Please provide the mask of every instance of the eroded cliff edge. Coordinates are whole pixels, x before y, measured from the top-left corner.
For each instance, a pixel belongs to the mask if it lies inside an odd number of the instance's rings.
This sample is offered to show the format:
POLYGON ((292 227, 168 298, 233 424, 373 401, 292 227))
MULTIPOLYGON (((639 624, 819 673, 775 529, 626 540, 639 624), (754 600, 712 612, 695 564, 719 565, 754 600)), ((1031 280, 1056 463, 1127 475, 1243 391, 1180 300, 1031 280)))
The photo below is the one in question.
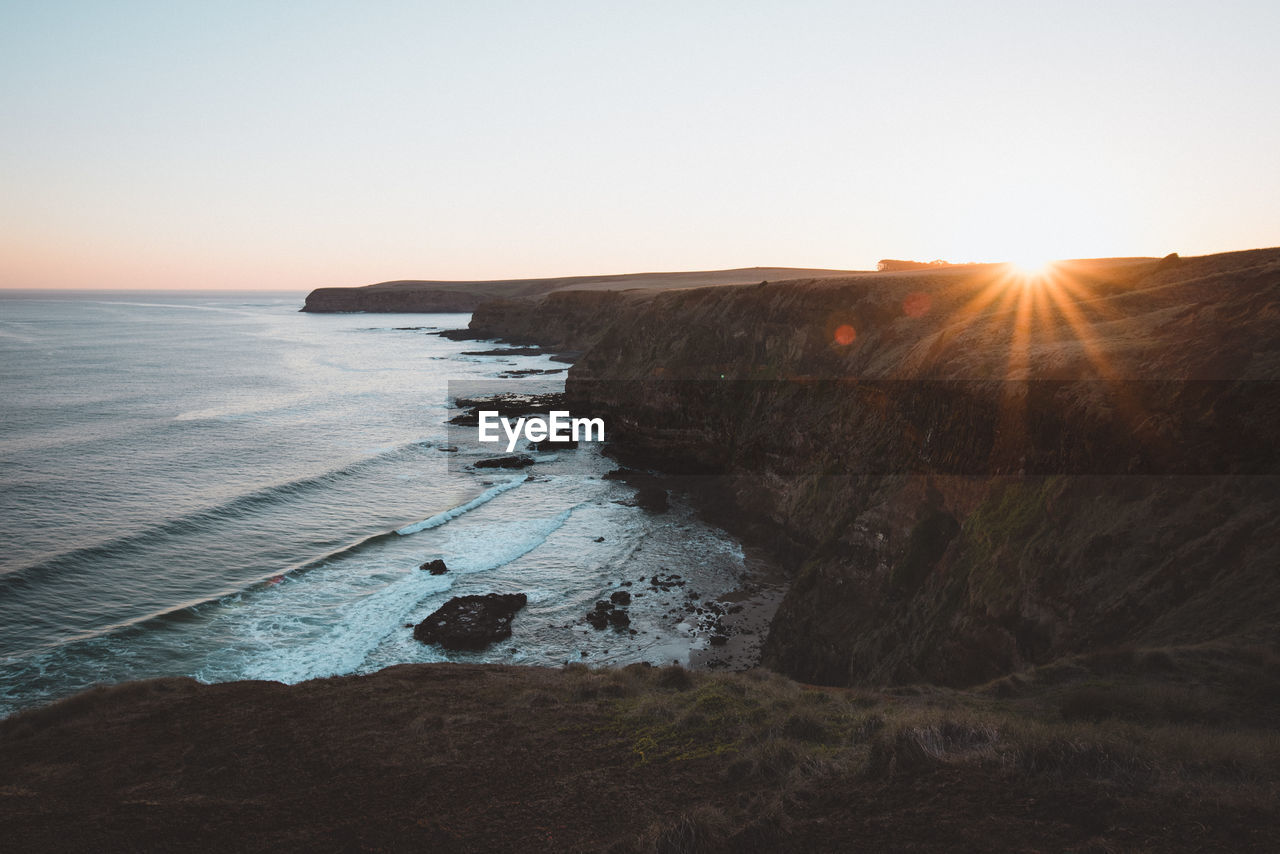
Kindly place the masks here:
POLYGON ((770 630, 765 662, 800 680, 833 684, 924 681, 970 685, 1068 654, 1128 645, 1155 646, 1208 642, 1271 643, 1280 623, 1280 482, 1275 445, 1280 371, 1280 249, 1188 258, 1064 263, 1047 280, 1028 280, 998 266, 622 296, 562 294, 478 308, 472 324, 486 333, 588 351, 569 373, 568 393, 595 414, 606 414, 620 459, 679 475, 725 525, 765 541, 795 565, 795 580, 770 630))

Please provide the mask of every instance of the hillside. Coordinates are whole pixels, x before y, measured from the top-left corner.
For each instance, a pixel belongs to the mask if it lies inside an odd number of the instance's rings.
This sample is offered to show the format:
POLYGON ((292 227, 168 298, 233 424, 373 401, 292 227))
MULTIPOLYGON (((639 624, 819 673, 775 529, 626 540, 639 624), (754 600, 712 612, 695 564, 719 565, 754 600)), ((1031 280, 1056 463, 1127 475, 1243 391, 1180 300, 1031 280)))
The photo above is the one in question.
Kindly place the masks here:
POLYGON ((1280 484, 1273 425, 1280 422, 1280 249, 1193 258, 1064 262, 1048 282, 1024 282, 1000 266, 658 293, 641 299, 566 293, 538 300, 497 302, 476 310, 475 329, 588 351, 569 373, 568 390, 578 409, 607 417, 619 460, 679 477, 670 484, 699 496, 707 512, 727 527, 767 542, 795 568, 796 578, 770 630, 765 662, 801 680, 831 684, 935 683, 965 686, 1066 656, 1130 644, 1179 645, 1212 641, 1269 642, 1280 628, 1280 484))
POLYGON ((765 280, 789 279, 804 276, 818 278, 849 275, 850 271, 816 270, 793 268, 756 267, 729 270, 630 274, 529 279, 465 281, 399 280, 358 287, 332 287, 316 289, 308 295, 302 312, 469 312, 488 299, 530 297, 563 290, 587 290, 666 289, 753 283, 765 280))
POLYGON ((1274 728, 1280 665, 1264 653, 1208 649, 1079 660, 1029 677, 1018 697, 995 686, 971 693, 925 688, 880 692, 812 688, 764 671, 717 675, 635 665, 622 670, 407 664, 364 676, 316 680, 292 686, 257 681, 202 686, 189 679, 155 680, 99 689, 0 722, 0 835, 10 850, 251 851, 721 852, 968 851, 1275 851, 1280 842, 1273 795, 1280 759, 1274 728))

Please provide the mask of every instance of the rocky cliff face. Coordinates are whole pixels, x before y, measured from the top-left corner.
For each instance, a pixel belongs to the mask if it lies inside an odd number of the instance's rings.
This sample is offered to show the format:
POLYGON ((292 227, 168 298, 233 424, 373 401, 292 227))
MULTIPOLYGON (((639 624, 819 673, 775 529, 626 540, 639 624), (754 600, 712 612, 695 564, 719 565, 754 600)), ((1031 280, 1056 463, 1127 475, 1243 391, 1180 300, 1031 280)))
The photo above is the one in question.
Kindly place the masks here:
POLYGON ((1269 641, 1280 626, 1280 472, 1273 435, 1280 416, 1274 382, 1280 374, 1280 249, 1199 258, 1066 263, 1046 280, 1024 280, 997 266, 672 292, 595 304, 575 295, 477 312, 492 332, 590 349, 569 373, 568 393, 594 414, 605 413, 622 457, 682 475, 730 527, 765 540, 793 562, 797 577, 771 628, 765 660, 798 679, 827 683, 927 681, 967 685, 1070 653, 1127 644, 1186 644, 1221 639, 1269 641))
POLYGON ((407 312, 439 313, 454 312, 469 312, 490 296, 480 293, 470 293, 429 288, 411 289, 381 289, 357 287, 333 287, 317 289, 308 294, 302 311, 316 313, 357 312, 407 312))
POLYGON ((584 350, 591 346, 610 328, 611 320, 630 315, 640 305, 652 298, 656 291, 561 291, 534 298, 496 299, 481 303, 473 313, 468 328, 479 338, 500 338, 511 343, 536 344, 563 350, 584 350))

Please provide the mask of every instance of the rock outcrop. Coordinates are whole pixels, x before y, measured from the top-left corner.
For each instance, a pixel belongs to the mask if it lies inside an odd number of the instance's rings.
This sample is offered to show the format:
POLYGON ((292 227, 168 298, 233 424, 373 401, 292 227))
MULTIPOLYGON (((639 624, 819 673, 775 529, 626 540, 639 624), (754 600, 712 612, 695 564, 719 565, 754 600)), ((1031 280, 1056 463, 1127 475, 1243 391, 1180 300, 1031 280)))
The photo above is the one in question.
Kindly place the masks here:
POLYGON ((585 350, 595 343, 608 325, 601 322, 602 318, 617 317, 632 310, 631 306, 646 302, 654 296, 654 291, 563 291, 536 298, 514 299, 495 299, 481 303, 472 314, 468 328, 477 338, 499 338, 510 343, 523 344, 535 343, 548 348, 571 350, 585 350))
POLYGON ((458 313, 469 312, 482 302, 493 297, 492 293, 478 289, 473 292, 443 289, 427 282, 390 282, 363 287, 333 287, 316 289, 307 296, 302 311, 313 313, 366 312, 379 313, 458 313))
POLYGON ((526 594, 491 594, 454 597, 416 626, 413 633, 414 638, 424 643, 433 643, 454 651, 482 649, 494 642, 511 636, 511 624, 517 612, 527 604, 526 594))
POLYGON ((790 559, 797 575, 768 635, 766 662, 802 680, 827 683, 928 681, 968 685, 1063 655, 1130 643, 1189 644, 1222 638, 1263 641, 1280 628, 1280 471, 1273 429, 1280 420, 1280 249, 1170 260, 1138 259, 1063 263, 1048 280, 1028 280, 995 265, 663 293, 590 305, 571 293, 520 306, 480 307, 475 316, 494 333, 554 346, 584 346, 588 350, 570 371, 566 393, 577 409, 605 417, 616 454, 624 463, 676 473, 716 519, 746 536, 759 538, 790 559))
POLYGON ((533 465, 535 460, 524 454, 516 454, 478 460, 473 465, 477 468, 495 468, 510 469, 521 468, 533 465))

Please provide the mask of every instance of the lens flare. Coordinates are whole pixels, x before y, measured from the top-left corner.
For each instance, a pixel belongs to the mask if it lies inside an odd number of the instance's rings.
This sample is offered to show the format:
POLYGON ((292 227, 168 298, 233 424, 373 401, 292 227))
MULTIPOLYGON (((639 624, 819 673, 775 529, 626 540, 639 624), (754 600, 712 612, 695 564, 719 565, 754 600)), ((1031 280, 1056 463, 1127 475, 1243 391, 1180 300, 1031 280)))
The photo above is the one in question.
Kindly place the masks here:
POLYGON ((921 292, 914 292, 906 297, 903 302, 903 313, 910 317, 919 317, 928 312, 931 306, 931 299, 928 294, 921 292))

